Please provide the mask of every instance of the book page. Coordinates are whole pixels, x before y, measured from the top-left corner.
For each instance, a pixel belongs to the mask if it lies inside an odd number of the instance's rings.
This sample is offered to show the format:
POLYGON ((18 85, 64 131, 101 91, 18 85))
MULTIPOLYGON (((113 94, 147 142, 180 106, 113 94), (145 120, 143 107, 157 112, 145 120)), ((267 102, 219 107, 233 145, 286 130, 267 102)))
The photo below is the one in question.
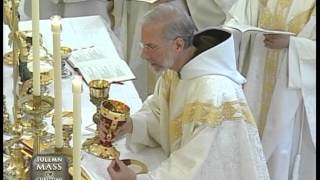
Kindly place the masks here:
POLYGON ((106 80, 110 82, 114 82, 130 80, 135 79, 135 77, 132 72, 131 70, 126 63, 126 62, 120 59, 116 59, 112 61, 110 61, 103 59, 99 59, 99 60, 84 62, 79 66, 79 70, 86 82, 89 83, 91 80, 102 79, 106 80))
POLYGON ((68 60, 68 61, 73 68, 79 68, 80 64, 84 62, 88 62, 98 60, 96 59, 101 59, 105 58, 105 56, 99 49, 92 47, 89 48, 81 49, 74 50, 68 60))
POLYGON ((244 25, 234 24, 232 25, 223 25, 226 27, 233 28, 238 30, 242 32, 250 31, 254 31, 261 32, 264 34, 282 34, 291 35, 295 35, 295 33, 290 32, 286 31, 282 31, 274 30, 265 29, 249 25, 244 25))
POLYGON ((119 81, 123 81, 135 79, 134 75, 129 67, 126 62, 118 57, 113 57, 110 55, 104 53, 102 48, 96 47, 90 47, 92 48, 81 49, 73 52, 68 61, 75 66, 72 66, 77 69, 81 74, 86 82, 89 83, 91 80, 102 79, 106 80, 110 82, 119 81))

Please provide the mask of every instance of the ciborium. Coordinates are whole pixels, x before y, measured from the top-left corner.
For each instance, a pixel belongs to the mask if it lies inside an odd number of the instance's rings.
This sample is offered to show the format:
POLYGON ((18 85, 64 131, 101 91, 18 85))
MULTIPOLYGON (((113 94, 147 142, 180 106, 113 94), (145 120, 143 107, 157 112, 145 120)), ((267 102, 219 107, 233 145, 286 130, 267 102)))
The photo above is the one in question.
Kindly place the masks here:
POLYGON ((120 157, 120 153, 112 144, 112 140, 115 136, 115 132, 124 124, 125 124, 129 117, 130 109, 127 105, 119 101, 113 100, 106 100, 101 103, 101 108, 99 112, 100 116, 100 121, 98 126, 99 130, 97 135, 89 140, 83 143, 83 149, 88 152, 98 157, 105 159, 115 159, 120 157))

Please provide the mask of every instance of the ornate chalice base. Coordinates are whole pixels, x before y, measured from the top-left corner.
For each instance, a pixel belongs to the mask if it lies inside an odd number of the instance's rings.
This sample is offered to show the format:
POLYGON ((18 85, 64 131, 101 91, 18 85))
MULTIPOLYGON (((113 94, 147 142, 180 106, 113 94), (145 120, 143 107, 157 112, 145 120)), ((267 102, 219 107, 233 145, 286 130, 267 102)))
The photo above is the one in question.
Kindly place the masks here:
POLYGON ((103 159, 108 159, 110 160, 119 158, 120 154, 120 152, 114 147, 113 146, 109 147, 104 146, 99 140, 99 137, 96 136, 92 138, 88 138, 82 145, 82 148, 84 151, 94 155, 103 159))

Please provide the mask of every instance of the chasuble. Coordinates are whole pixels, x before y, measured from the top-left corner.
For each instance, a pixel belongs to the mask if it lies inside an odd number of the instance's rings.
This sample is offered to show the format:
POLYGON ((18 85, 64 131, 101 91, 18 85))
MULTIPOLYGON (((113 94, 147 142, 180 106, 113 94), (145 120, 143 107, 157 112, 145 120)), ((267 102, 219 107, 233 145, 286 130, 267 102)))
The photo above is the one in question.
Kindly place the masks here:
POLYGON ((153 94, 146 99, 141 110, 131 116, 133 124, 133 132, 127 136, 128 146, 136 151, 152 147, 161 147, 168 157, 158 167, 143 175, 138 175, 138 179, 143 179, 198 180, 214 179, 225 180, 256 180, 269 179, 267 168, 255 121, 247 104, 242 89, 242 84, 246 81, 236 69, 233 38, 229 32, 216 29, 207 29, 197 34, 193 39, 205 39, 211 36, 224 36, 223 41, 214 47, 207 47, 182 67, 180 72, 168 70, 163 73, 158 80, 153 94))

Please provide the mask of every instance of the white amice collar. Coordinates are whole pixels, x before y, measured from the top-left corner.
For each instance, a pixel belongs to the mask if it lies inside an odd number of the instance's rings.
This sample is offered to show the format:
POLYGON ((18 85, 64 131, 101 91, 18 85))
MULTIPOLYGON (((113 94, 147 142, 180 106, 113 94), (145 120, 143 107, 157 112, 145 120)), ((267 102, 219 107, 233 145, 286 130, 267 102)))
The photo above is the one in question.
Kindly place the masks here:
MULTIPOLYGON (((195 57, 182 67, 180 74, 181 79, 191 79, 207 75, 220 75, 225 76, 229 78, 239 84, 242 84, 246 82, 245 78, 237 71, 235 55, 234 42, 233 37, 231 34, 226 40, 215 46, 201 53, 195 57)), ((219 30, 227 32, 227 31, 215 28, 216 29, 211 29, 203 31, 200 34, 204 32, 212 30, 216 31, 219 30)))

